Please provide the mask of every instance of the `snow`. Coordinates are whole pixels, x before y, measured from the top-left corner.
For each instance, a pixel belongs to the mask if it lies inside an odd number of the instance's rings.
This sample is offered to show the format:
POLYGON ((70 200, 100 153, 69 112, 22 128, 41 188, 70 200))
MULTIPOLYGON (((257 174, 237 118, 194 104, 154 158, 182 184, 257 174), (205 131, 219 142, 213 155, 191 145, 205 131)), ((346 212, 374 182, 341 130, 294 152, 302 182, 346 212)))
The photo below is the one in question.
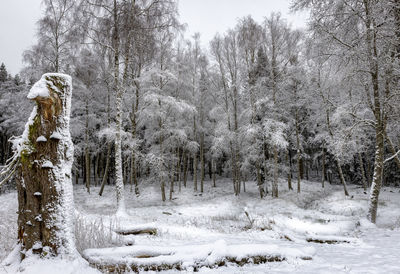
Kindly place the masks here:
POLYGON ((60 93, 59 89, 50 81, 45 78, 54 76, 59 78, 62 79, 67 86, 72 87, 72 79, 69 75, 57 73, 47 73, 42 75, 41 79, 34 84, 30 90, 27 96, 28 99, 34 99, 37 97, 49 97, 49 91, 48 87, 57 92, 60 93))
POLYGON ((36 140, 36 142, 47 142, 47 141, 46 137, 42 136, 39 136, 36 140))
POLYGON ((47 86, 47 82, 42 75, 42 78, 33 85, 29 92, 27 96, 28 99, 34 99, 37 97, 49 97, 50 94, 49 93, 47 86))
POLYGON ((42 217, 42 215, 40 214, 36 216, 35 219, 36 221, 40 221, 39 222, 43 220, 42 217))
POLYGON ((121 234, 124 234, 130 232, 135 232, 145 230, 157 230, 157 226, 156 223, 147 223, 147 224, 129 225, 130 226, 120 227, 114 231, 121 234))
POLYGON ((37 113, 37 107, 35 104, 26 124, 25 125, 23 133, 19 138, 15 138, 12 142, 13 146, 13 150, 15 151, 15 155, 19 156, 24 149, 28 151, 32 150, 31 149, 31 148, 27 143, 29 131, 29 126, 31 126, 34 122, 34 118, 36 117, 37 113))
POLYGON ((44 168, 54 168, 54 166, 52 162, 48 160, 45 160, 42 165, 41 167, 44 168))
POLYGON ((227 258, 234 258, 239 261, 250 256, 270 256, 294 259, 297 258, 307 258, 313 254, 313 250, 302 250, 290 248, 283 248, 276 245, 256 244, 229 245, 223 240, 219 240, 214 243, 199 245, 169 246, 156 247, 146 246, 135 246, 99 249, 89 249, 84 252, 84 257, 88 258, 90 262, 100 264, 106 262, 121 265, 123 264, 128 265, 134 264, 141 267, 168 264, 181 264, 184 269, 196 266, 211 266, 227 258), (146 258, 142 258, 143 254, 146 258))
MULTIPOLYGON (((90 267, 88 263, 82 258, 78 258, 68 259, 62 256, 58 257, 41 257, 40 259, 38 255, 31 254, 31 251, 29 251, 26 257, 23 261, 20 261, 20 246, 16 245, 12 252, 9 255, 2 263, 0 269, 0 273, 12 273, 41 274, 52 274, 56 273, 61 274, 73 274, 77 273, 94 274, 99 274, 100 272, 90 267)), ((37 246, 38 248, 42 245, 37 242, 37 246)))
POLYGON ((39 249, 43 248, 43 247, 41 242, 37 242, 33 245, 32 249, 39 249))
MULTIPOLYGON (((197 265, 199 273, 396 273, 400 271, 398 264, 400 249, 400 205, 398 189, 386 187, 382 188, 377 225, 372 224, 365 218, 367 210, 368 197, 363 193, 363 189, 350 185, 349 189, 353 198, 344 196, 342 186, 327 185, 322 190, 320 182, 302 181, 302 194, 285 190, 284 180, 280 182, 280 198, 274 200, 270 196, 259 200, 257 185, 253 182, 246 182, 247 192, 235 197, 231 192, 231 180, 217 180, 217 188, 211 188, 212 181, 205 181, 205 191, 201 196, 192 191, 192 182, 188 182, 188 188, 183 188, 177 199, 163 203, 160 201, 158 184, 140 184, 140 197, 129 191, 129 185, 125 190, 128 217, 122 218, 115 218, 115 193, 112 186, 106 186, 102 198, 96 194, 88 194, 84 186, 78 185, 75 189, 75 203, 80 217, 90 221, 100 221, 106 226, 117 224, 113 231, 124 231, 146 229, 157 229, 157 235, 142 234, 122 236, 122 242, 126 244, 134 242, 133 246, 111 245, 95 249, 88 247, 84 254, 95 260, 145 264, 181 261, 184 268, 189 272, 197 265), (240 258, 261 253, 284 256, 288 260, 280 262, 271 262, 259 265, 247 264, 241 267, 235 264, 229 263, 217 269, 206 268, 225 256, 240 258), (334 240, 338 243, 324 244, 307 241, 310 239, 323 240, 334 240), (245 209, 253 221, 252 227, 244 213, 245 209), (146 258, 136 258, 145 253, 154 257, 146 258), (313 260, 302 260, 301 256, 310 256, 313 260)), ((54 273, 90 273, 87 264, 76 262, 75 266, 66 264, 65 260, 45 260, 50 264, 44 267, 41 262, 37 262, 46 270, 55 269, 54 273), (65 269, 57 267, 64 264, 65 269)), ((15 193, 0 195, 0 204, 13 200, 6 208, 0 208, 0 219, 13 219, 15 232, 17 203, 13 199, 15 193)), ((33 273, 39 269, 32 261, 27 267, 33 273)), ((11 252, 9 248, 0 253, 0 257, 11 252)), ((9 273, 15 273, 10 265, 5 267, 9 273)), ((169 270, 162 273, 178 273, 178 270, 169 270)), ((99 187, 92 187, 92 193, 96 193, 99 187)))
POLYGON ((50 139, 53 139, 58 140, 62 139, 62 137, 60 133, 58 132, 53 132, 50 137, 50 139))
MULTIPOLYGON (((394 217, 400 208, 400 203, 393 193, 389 192, 390 187, 382 196, 392 202, 385 201, 385 206, 380 206, 380 214, 377 227, 365 219, 368 198, 361 189, 351 186, 350 190, 354 198, 345 198, 342 187, 328 185, 323 190, 320 183, 302 182, 303 192, 299 194, 282 190, 279 199, 266 198, 260 201, 254 181, 246 184, 247 193, 243 193, 238 197, 234 197, 229 190, 231 184, 230 180, 217 180, 217 189, 207 188, 212 182, 205 182, 206 192, 201 196, 192 193, 190 182, 187 190, 183 189, 177 198, 161 207, 157 184, 144 187, 139 198, 133 195, 126 198, 128 213, 132 218, 120 220, 119 226, 122 231, 134 228, 156 227, 158 232, 156 236, 146 235, 128 235, 124 239, 135 239, 135 246, 112 249, 116 252, 139 251, 171 251, 174 247, 181 251, 186 245, 194 250, 207 248, 215 251, 215 257, 227 254, 224 245, 228 246, 228 251, 235 244, 245 255, 245 245, 277 245, 281 253, 286 248, 294 252, 313 254, 311 262, 292 258, 285 262, 268 263, 262 266, 246 265, 241 268, 233 265, 219 268, 217 273, 266 273, 343 273, 351 269, 356 273, 382 273, 367 266, 371 264, 368 259, 373 249, 381 255, 376 264, 385 263, 384 270, 389 273, 397 272, 397 266, 392 254, 387 261, 385 257, 390 253, 386 251, 390 241, 379 241, 380 237, 391 238, 393 243, 398 243, 400 235, 400 221, 397 225, 394 217), (308 239, 327 240, 336 240, 335 244, 321 244, 307 241, 308 239), (245 207, 254 221, 253 227, 245 228, 250 224, 244 213, 245 207), (386 236, 381 235, 378 231, 386 231, 386 236), (162 214, 166 211, 172 215, 162 214), (395 231, 390 230, 395 226, 395 231)), ((104 197, 91 196, 90 200, 84 199, 86 190, 82 187, 77 189, 77 203, 78 209, 93 218, 106 214, 112 215, 115 203, 111 190, 106 187, 104 197)), ((392 244, 390 250, 394 255, 400 251, 400 244, 392 244)), ((195 255, 192 250, 191 255, 187 254, 188 263, 195 255)), ((210 261, 215 259, 208 252, 203 262, 210 256, 210 261)), ((215 271, 200 267, 199 272, 215 271)), ((279 189, 286 189, 282 181, 279 189)), ((116 260, 122 259, 117 256, 111 255, 116 260)), ((110 249, 102 251, 111 254, 110 249)), ((132 255, 124 258, 130 260, 132 255)))
MULTIPOLYGON (((58 238, 64 240, 62 249, 58 251, 62 254, 64 253, 73 256, 78 257, 74 242, 74 235, 73 231, 74 227, 74 211, 73 190, 71 178, 72 178, 71 170, 72 170, 74 147, 71 137, 70 130, 71 99, 72 95, 72 79, 69 75, 54 73, 42 75, 42 78, 48 76, 55 76, 62 82, 65 87, 64 92, 59 95, 63 103, 63 113, 59 115, 58 122, 59 125, 57 129, 59 134, 61 137, 57 145, 57 149, 59 161, 52 170, 54 175, 56 188, 59 193, 62 193, 60 203, 57 209, 58 218, 59 222, 57 226, 60 228, 58 238)), ((52 88, 58 91, 56 87, 52 88)))

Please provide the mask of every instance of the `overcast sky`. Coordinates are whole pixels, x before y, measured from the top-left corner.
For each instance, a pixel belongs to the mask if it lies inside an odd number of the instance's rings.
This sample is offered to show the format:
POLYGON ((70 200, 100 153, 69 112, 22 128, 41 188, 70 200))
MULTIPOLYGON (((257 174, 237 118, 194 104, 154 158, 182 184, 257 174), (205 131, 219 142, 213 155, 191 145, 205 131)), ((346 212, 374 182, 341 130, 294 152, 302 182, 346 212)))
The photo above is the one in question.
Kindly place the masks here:
MULTIPOLYGON (((250 14, 256 21, 261 22, 265 16, 269 15, 273 12, 281 12, 282 16, 295 27, 305 27, 306 21, 306 16, 304 13, 298 14, 289 14, 289 4, 290 0, 179 0, 179 11, 182 23, 187 23, 188 30, 187 37, 189 37, 195 32, 200 32, 203 45, 207 45, 216 32, 223 33, 226 29, 235 26, 237 19, 250 14)), ((36 24, 34 23, 41 17, 41 0, 0 0, 0 63, 4 62, 9 72, 14 75, 19 72, 22 67, 22 52, 35 43, 36 24)))

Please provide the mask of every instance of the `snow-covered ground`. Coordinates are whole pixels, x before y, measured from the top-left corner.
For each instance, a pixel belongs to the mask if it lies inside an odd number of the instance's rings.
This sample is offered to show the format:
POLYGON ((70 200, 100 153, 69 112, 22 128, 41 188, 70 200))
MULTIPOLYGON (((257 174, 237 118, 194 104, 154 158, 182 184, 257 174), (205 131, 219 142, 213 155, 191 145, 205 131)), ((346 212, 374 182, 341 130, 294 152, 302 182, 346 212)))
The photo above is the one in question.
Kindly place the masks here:
MULTIPOLYGON (((85 251, 86 255, 107 257, 115 261, 133 262, 123 258, 124 254, 138 254, 138 252, 153 252, 154 258, 133 259, 140 262, 173 259, 162 255, 172 253, 187 260, 186 271, 193 271, 190 260, 203 256, 206 263, 215 260, 215 256, 237 256, 266 251, 284 256, 287 260, 256 265, 248 264, 241 266, 228 263, 218 268, 199 267, 199 273, 381 273, 400 273, 400 194, 397 188, 385 188, 381 191, 377 225, 373 225, 365 219, 368 196, 355 186, 350 186, 351 197, 345 197, 341 187, 328 185, 322 190, 320 183, 303 181, 302 194, 287 190, 285 181, 280 186, 280 198, 275 199, 268 197, 261 200, 258 196, 258 191, 254 183, 246 183, 246 192, 237 197, 232 194, 232 182, 227 179, 217 180, 217 188, 211 188, 211 182, 206 182, 204 194, 193 193, 191 181, 172 201, 161 203, 159 185, 140 186, 141 193, 138 197, 126 187, 126 201, 129 217, 117 220, 112 216, 116 209, 114 188, 106 186, 103 197, 97 196, 98 188, 92 187, 91 194, 87 194, 86 189, 80 185, 74 188, 75 205, 80 217, 94 226, 102 226, 101 231, 111 231, 106 227, 111 225, 121 231, 136 228, 157 228, 157 235, 139 235, 115 236, 114 245, 135 244, 126 247, 85 251), (313 260, 302 260, 306 256, 310 256, 313 260)), ((0 261, 10 252, 16 233, 16 214, 17 206, 16 193, 0 194, 0 261)), ((8 271, 6 267, 0 267, 0 273, 8 271)), ((169 270, 164 273, 174 273, 178 270, 169 270)), ((92 247, 100 247, 92 242, 92 247)), ((87 230, 88 235, 95 233, 87 230)))

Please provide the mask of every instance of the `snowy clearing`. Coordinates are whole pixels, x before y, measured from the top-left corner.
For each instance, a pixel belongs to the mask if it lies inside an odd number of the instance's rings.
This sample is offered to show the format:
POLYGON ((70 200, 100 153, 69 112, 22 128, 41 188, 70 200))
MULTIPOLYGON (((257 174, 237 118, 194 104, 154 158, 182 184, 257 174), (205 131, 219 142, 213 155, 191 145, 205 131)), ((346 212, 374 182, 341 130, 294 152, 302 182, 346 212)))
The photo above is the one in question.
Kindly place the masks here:
MULTIPOLYGON (((115 220, 115 189, 107 185, 103 197, 98 196, 96 187, 92 187, 92 194, 88 194, 83 186, 74 187, 75 203, 80 217, 95 224, 101 223, 116 237, 117 233, 142 230, 156 230, 156 234, 152 233, 119 235, 111 246, 96 247, 83 252, 84 256, 92 259, 92 264, 101 262, 138 265, 143 271, 148 265, 179 264, 178 269, 189 271, 230 273, 399 273, 400 243, 400 202, 398 190, 394 188, 383 188, 377 225, 373 225, 365 219, 367 204, 367 197, 361 188, 351 186, 350 191, 354 198, 345 198, 341 186, 328 186, 323 190, 319 183, 303 181, 303 191, 299 196, 293 191, 287 192, 281 184, 281 197, 277 199, 267 198, 259 199, 255 183, 246 183, 247 192, 238 197, 231 194, 228 186, 231 180, 217 180, 217 188, 211 188, 211 182, 207 182, 204 194, 194 193, 190 187, 183 189, 179 197, 160 206, 158 186, 154 185, 143 186, 139 197, 130 192, 128 185, 126 201, 129 217, 115 220), (256 255, 281 256, 284 260, 259 264, 245 263, 255 261, 250 260, 239 263, 243 257, 256 255), (213 268, 221 261, 225 261, 217 269, 213 268), (227 259, 235 257, 236 262, 227 259), (308 256, 313 260, 304 260, 308 256)), ((16 229, 16 192, 0 195, 0 218, 6 221, 1 224, 1 244, 0 255, 3 260, 11 250, 16 229)), ((58 273, 75 273, 73 265, 58 273)), ((29 268, 30 262, 24 262, 26 274, 35 268, 29 268)), ((48 266, 39 273, 55 273, 48 266)), ((4 265, 1 270, 5 273, 12 273, 4 265)), ((179 270, 173 269, 164 273, 174 273, 179 270)))

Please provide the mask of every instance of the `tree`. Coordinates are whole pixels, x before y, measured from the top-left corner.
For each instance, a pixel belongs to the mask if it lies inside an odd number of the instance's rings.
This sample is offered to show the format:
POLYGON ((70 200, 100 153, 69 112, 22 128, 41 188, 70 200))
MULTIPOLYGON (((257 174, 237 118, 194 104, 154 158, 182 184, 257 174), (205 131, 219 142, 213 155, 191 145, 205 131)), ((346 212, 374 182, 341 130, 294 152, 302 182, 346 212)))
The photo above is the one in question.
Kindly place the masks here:
POLYGON ((266 144, 265 136, 262 128, 260 115, 257 103, 260 99, 266 96, 266 91, 269 87, 270 83, 269 72, 269 66, 267 57, 263 48, 260 46, 257 51, 257 57, 249 73, 248 79, 251 114, 250 121, 250 125, 245 130, 244 138, 247 143, 247 152, 244 160, 245 162, 245 166, 250 165, 255 166, 256 172, 256 177, 258 188, 259 186, 260 197, 263 198, 265 192, 264 189, 264 184, 267 179, 267 154, 265 150, 266 144), (264 181, 262 178, 262 172, 264 172, 264 181))
POLYGON ((78 36, 79 32, 77 28, 81 25, 76 21, 81 17, 77 15, 79 10, 77 1, 61 0, 43 0, 45 11, 43 17, 37 22, 38 26, 38 43, 31 48, 23 53, 24 61, 29 65, 24 68, 24 73, 27 77, 32 77, 36 78, 40 77, 40 73, 44 73, 49 71, 60 72, 70 72, 69 61, 73 53, 74 45, 79 41, 78 36))
MULTIPOLYGON (((281 17, 280 13, 273 13, 268 17, 266 18, 264 23, 266 36, 265 42, 266 52, 269 60, 270 70, 269 68, 270 76, 270 97, 275 107, 273 108, 277 109, 279 104, 279 97, 282 90, 282 84, 285 79, 285 70, 291 56, 287 54, 289 44, 292 34, 290 27, 287 24, 281 17)), ((272 196, 278 197, 278 184, 279 168, 278 163, 279 153, 277 145, 272 145, 272 149, 274 162, 273 169, 272 196)))
MULTIPOLYGON (((87 13, 94 15, 99 13, 103 16, 94 16, 90 30, 87 34, 93 44, 95 43, 105 47, 112 57, 111 65, 113 77, 113 88, 115 96, 115 105, 116 109, 115 122, 115 175, 117 199, 117 215, 124 215, 125 209, 123 193, 123 177, 122 146, 123 122, 124 115, 123 102, 126 91, 134 84, 139 92, 139 83, 134 80, 136 73, 141 71, 141 69, 137 70, 138 64, 134 62, 135 58, 143 47, 137 47, 134 41, 135 33, 142 33, 143 29, 158 31, 169 28, 176 25, 176 6, 175 1, 137 1, 98 0, 94 1, 84 1, 87 5, 87 13), (148 24, 142 25, 143 21, 148 24), (100 27, 104 26, 105 30, 100 27)), ((134 163, 134 155, 131 155, 134 163)), ((135 120, 133 120, 133 131, 135 120)), ((137 100, 140 96, 136 96, 137 100)), ((136 113, 137 109, 133 112, 136 113)))
MULTIPOLYGON (((303 170, 303 157, 304 153, 303 142, 304 144, 303 132, 306 126, 304 117, 306 112, 305 108, 306 94, 305 95, 306 87, 306 79, 304 78, 305 72, 302 68, 300 63, 299 56, 300 48, 295 46, 289 50, 290 58, 289 56, 288 75, 286 90, 288 94, 286 103, 290 107, 289 112, 290 121, 291 119, 293 137, 295 146, 297 162, 297 192, 300 193, 301 189, 301 180, 303 176, 302 172, 303 170)), ((294 43, 297 44, 298 40, 294 43)))
POLYGON ((31 249, 34 254, 49 255, 75 254, 73 231, 73 204, 71 176, 71 170, 73 159, 73 146, 69 131, 72 85, 70 76, 58 74, 45 74, 32 88, 28 95, 29 99, 35 100, 36 104, 26 125, 24 132, 21 137, 13 141, 14 155, 3 172, 7 172, 11 175, 16 172, 19 208, 18 221, 18 239, 20 243, 22 259, 30 253, 25 252, 31 249))
POLYGON ((261 198, 264 194, 263 186, 264 182, 261 178, 261 170, 264 166, 264 158, 261 128, 256 123, 256 117, 257 113, 256 104, 257 100, 261 97, 264 90, 268 88, 268 62, 262 44, 265 38, 264 31, 261 25, 255 22, 253 18, 249 16, 240 20, 237 26, 237 30, 239 34, 239 38, 240 56, 245 66, 242 67, 245 81, 244 88, 247 106, 249 110, 244 112, 250 112, 250 123, 246 130, 247 133, 243 137, 248 147, 246 148, 249 153, 243 154, 245 164, 242 167, 242 172, 254 173, 258 184, 261 198))
POLYGON ((87 190, 90 194, 90 180, 91 162, 89 142, 89 103, 93 110, 96 100, 93 99, 94 94, 93 90, 97 83, 98 79, 98 69, 97 71, 98 64, 91 51, 83 49, 79 57, 79 61, 76 65, 75 71, 76 77, 80 84, 80 89, 84 91, 84 97, 83 95, 85 114, 85 146, 84 150, 85 158, 85 179, 87 190))
POLYGON ((0 82, 5 83, 3 82, 7 81, 8 77, 8 73, 7 71, 4 63, 1 63, 0 68, 0 82))
POLYGON ((220 79, 223 93, 221 97, 223 102, 227 126, 226 128, 227 132, 225 133, 226 139, 229 143, 231 162, 233 188, 235 195, 239 195, 240 191, 240 168, 239 133, 239 110, 240 106, 239 95, 240 83, 239 58, 238 33, 233 30, 229 30, 223 38, 218 35, 217 34, 211 42, 212 53, 217 63, 221 80, 220 79))
MULTIPOLYGON (((352 67, 355 75, 364 83, 363 96, 363 103, 368 106, 373 117, 373 123, 363 117, 356 116, 357 120, 373 127, 375 134, 375 149, 374 172, 370 194, 368 219, 375 224, 376 219, 379 195, 382 183, 384 165, 384 138, 387 124, 390 119, 391 98, 396 96, 394 92, 396 85, 396 73, 394 69, 397 59, 396 51, 398 50, 396 18, 392 1, 387 0, 383 1, 370 0, 356 1, 321 1, 317 3, 309 0, 294 1, 294 9, 311 8, 311 27, 315 36, 320 37, 328 46, 324 53, 335 59, 337 66, 352 67), (345 28, 336 27, 340 25, 345 28)), ((340 162, 338 166, 340 173, 340 162)))

